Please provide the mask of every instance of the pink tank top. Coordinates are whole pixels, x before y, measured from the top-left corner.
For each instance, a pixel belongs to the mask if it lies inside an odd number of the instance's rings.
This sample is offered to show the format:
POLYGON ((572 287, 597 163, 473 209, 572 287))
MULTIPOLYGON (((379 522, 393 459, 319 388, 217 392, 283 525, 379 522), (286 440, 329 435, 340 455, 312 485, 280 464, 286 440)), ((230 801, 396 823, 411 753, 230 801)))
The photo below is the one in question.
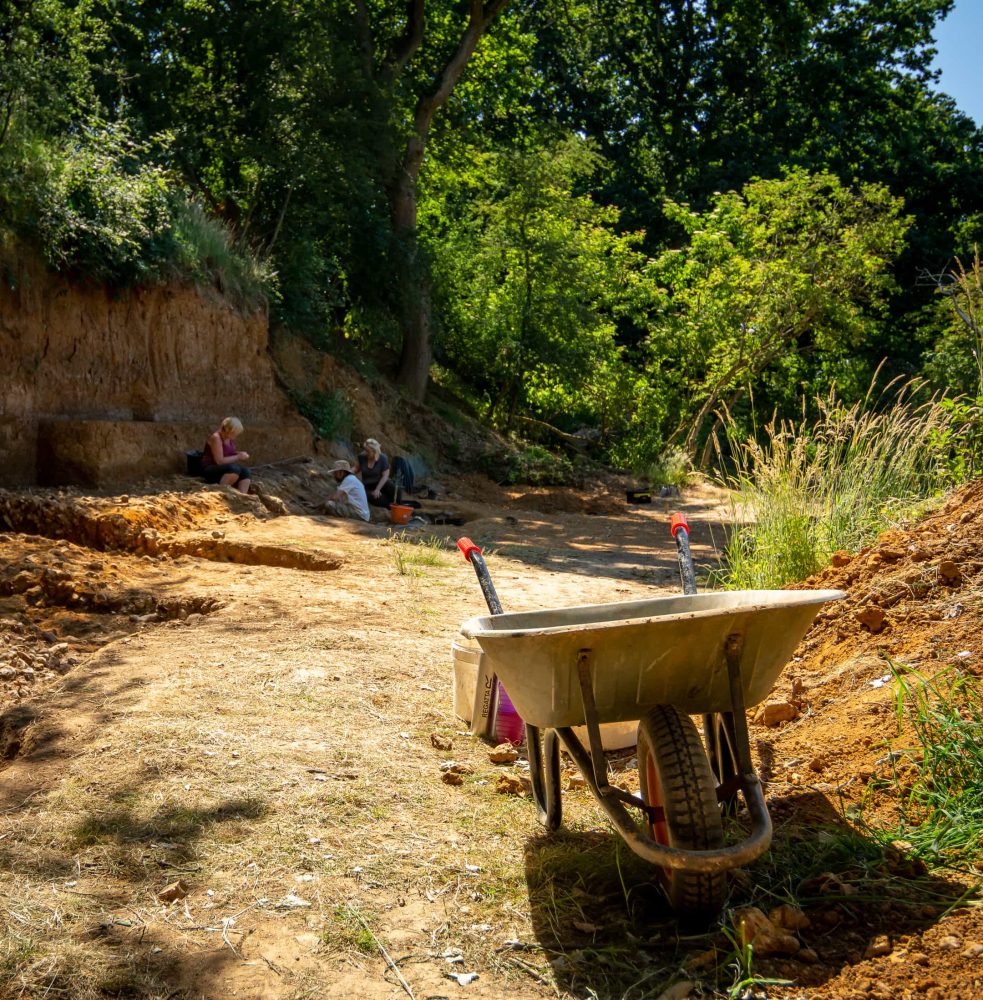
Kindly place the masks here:
MULTIPOLYGON (((234 457, 238 450, 232 438, 227 440, 220 437, 222 445, 223 457, 234 457)), ((202 462, 203 466, 216 465, 211 448, 210 439, 207 439, 203 448, 204 456, 202 462)))

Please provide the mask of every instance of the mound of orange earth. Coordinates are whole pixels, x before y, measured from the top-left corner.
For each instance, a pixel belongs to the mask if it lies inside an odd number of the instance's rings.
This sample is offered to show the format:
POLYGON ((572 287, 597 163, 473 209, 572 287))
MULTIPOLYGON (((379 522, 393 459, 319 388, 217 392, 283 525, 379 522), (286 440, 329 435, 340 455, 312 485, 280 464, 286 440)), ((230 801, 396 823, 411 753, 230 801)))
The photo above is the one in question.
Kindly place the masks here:
POLYGON ((885 532, 876 543, 855 554, 836 552, 830 566, 803 583, 803 587, 845 590, 847 599, 827 605, 798 649, 775 696, 798 700, 805 714, 769 741, 788 769, 803 770, 794 760, 812 762, 811 772, 853 799, 861 793, 867 778, 876 771, 884 741, 897 736, 893 684, 887 681, 893 663, 931 677, 943 667, 954 666, 971 675, 983 673, 983 481, 978 481, 955 493, 941 508, 910 529, 885 532))
MULTIPOLYGON (((973 684, 983 668, 983 480, 955 492, 944 505, 911 528, 886 532, 872 545, 856 553, 836 552, 831 565, 803 583, 801 587, 843 589, 847 599, 827 605, 802 643, 769 702, 792 704, 799 714, 793 721, 777 726, 752 723, 751 740, 779 835, 784 831, 843 827, 845 810, 861 805, 864 821, 889 831, 897 820, 898 788, 893 771, 913 771, 913 766, 890 752, 913 746, 912 734, 898 720, 892 667, 931 677, 945 669, 958 670, 973 684)), ((913 881, 927 876, 919 862, 904 858, 905 844, 898 842, 900 851, 872 875, 860 858, 841 858, 826 886, 813 893, 800 886, 814 923, 800 936, 818 955, 818 962, 765 959, 758 971, 790 978, 798 985, 768 995, 798 997, 811 984, 817 996, 841 998, 976 997, 983 991, 983 919, 976 908, 943 915, 944 904, 977 881, 968 872, 938 872, 938 899, 926 898, 913 881)))

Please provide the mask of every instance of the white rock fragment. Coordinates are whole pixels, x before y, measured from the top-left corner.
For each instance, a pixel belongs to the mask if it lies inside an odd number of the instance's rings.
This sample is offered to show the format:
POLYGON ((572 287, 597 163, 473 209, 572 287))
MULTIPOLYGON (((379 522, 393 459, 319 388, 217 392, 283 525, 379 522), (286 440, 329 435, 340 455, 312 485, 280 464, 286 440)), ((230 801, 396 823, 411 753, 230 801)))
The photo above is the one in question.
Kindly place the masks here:
POLYGON ((291 909, 298 908, 307 908, 311 906, 311 903, 292 893, 288 893, 285 897, 276 904, 277 908, 291 909))

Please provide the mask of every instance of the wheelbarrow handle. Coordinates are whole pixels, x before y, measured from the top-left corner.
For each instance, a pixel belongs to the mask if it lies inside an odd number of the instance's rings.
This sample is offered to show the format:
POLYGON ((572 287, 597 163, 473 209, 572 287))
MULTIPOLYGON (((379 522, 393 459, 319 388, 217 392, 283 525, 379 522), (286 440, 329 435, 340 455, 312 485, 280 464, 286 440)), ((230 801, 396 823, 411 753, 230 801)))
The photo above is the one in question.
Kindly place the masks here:
POLYGON ((480 555, 482 553, 482 549, 468 537, 465 536, 458 539, 456 544, 464 556, 466 560, 471 561, 471 554, 476 553, 480 555))
POLYGON ((697 589, 694 566, 689 546, 689 526, 684 515, 679 511, 672 515, 670 526, 671 533, 676 543, 683 594, 692 595, 697 594, 697 589))
POLYGON ((482 550, 469 537, 462 537, 457 540, 457 545, 467 561, 471 563, 474 569, 489 610, 492 615, 499 615, 504 613, 502 606, 482 555, 482 550))

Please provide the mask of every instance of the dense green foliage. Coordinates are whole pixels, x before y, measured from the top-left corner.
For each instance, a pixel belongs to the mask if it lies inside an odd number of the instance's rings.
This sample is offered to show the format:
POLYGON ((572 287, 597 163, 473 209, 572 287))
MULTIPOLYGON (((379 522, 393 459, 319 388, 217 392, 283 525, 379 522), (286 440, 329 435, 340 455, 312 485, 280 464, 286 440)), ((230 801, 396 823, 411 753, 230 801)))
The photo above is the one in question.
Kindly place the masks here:
POLYGON ((783 415, 834 385, 848 403, 860 398, 874 372, 916 374, 976 395, 977 342, 952 308, 960 258, 968 268, 983 231, 981 131, 934 88, 931 34, 952 0, 712 0, 521 2, 346 0, 154 0, 0 0, 0 242, 33 245, 55 269, 117 285, 182 279, 215 285, 246 303, 265 295, 274 321, 303 331, 319 346, 371 356, 419 398, 434 359, 434 374, 501 430, 556 441, 595 441, 598 455, 642 470, 673 448, 705 461, 721 411, 748 429, 753 406, 783 415))

